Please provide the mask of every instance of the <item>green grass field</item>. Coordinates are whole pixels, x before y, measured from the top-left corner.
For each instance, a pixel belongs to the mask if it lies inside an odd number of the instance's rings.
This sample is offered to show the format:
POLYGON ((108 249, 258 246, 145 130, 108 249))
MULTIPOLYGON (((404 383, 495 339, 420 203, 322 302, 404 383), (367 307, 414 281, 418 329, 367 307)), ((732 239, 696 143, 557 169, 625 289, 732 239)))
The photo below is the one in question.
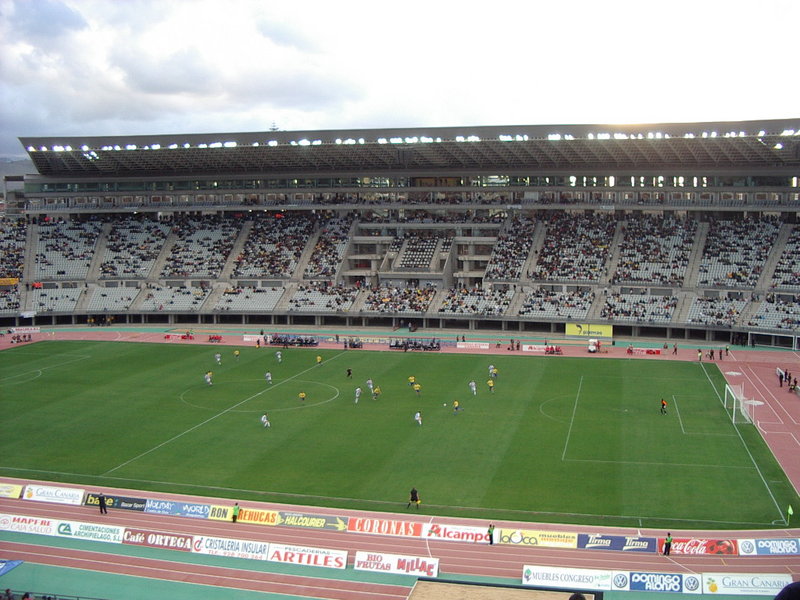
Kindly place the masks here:
POLYGON ((44 342, 4 351, 0 356, 0 400, 3 415, 0 442, 0 475, 80 483, 94 489, 110 486, 371 510, 404 511, 409 488, 418 487, 426 514, 643 527, 747 528, 781 526, 784 508, 798 497, 753 426, 733 426, 722 405, 724 379, 715 365, 659 360, 504 356, 300 349, 283 350, 283 363, 276 362, 275 348, 241 348, 241 359, 235 361, 232 347, 105 342, 44 342), (499 368, 495 393, 489 394, 486 383, 491 362, 499 368), (365 387, 367 377, 383 388, 381 399, 374 402, 365 387), (423 386, 418 398, 407 384, 409 374, 423 386), (667 416, 659 414, 660 397, 670 402, 667 416), (265 430, 259 419, 267 411, 273 427, 265 430), (213 387, 204 384, 203 373, 213 370, 213 387), (464 410, 454 415, 450 404, 458 398, 464 410), (475 398, 467 387, 471 378, 479 383, 475 398), (354 404, 354 388, 365 388, 359 404, 354 404), (424 425, 419 427, 412 418, 421 409, 424 425), (263 375, 271 370, 274 384, 268 386, 263 375), (222 365, 215 364, 214 352, 222 353, 222 365), (304 404, 297 397, 302 390, 308 395, 304 404))

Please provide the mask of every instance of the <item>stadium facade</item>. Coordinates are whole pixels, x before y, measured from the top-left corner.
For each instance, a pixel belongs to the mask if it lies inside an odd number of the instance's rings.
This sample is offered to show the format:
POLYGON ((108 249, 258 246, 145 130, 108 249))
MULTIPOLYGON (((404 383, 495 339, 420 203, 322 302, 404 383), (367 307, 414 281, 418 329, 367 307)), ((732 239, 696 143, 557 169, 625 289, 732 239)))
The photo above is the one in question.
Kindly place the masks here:
POLYGON ((647 337, 715 343, 754 343, 797 348, 800 325, 800 118, 784 120, 635 125, 561 125, 427 128, 132 136, 19 138, 39 173, 5 179, 4 266, 0 275, 0 324, 48 326, 108 322, 132 324, 354 327, 413 325, 447 330, 503 332, 504 337, 565 335, 571 322, 611 325, 615 336, 647 337))

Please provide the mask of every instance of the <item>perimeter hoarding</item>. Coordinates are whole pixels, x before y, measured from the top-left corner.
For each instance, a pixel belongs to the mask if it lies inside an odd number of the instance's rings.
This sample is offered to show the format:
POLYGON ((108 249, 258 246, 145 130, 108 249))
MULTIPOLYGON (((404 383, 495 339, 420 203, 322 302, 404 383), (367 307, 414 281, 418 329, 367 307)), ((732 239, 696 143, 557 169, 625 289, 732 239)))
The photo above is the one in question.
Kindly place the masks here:
POLYGON ((773 597, 784 587, 793 581, 790 574, 778 574, 730 573, 702 573, 704 594, 756 595, 761 595, 773 597))
POLYGON ((357 551, 353 566, 355 570, 373 571, 397 574, 406 574, 421 577, 438 577, 439 563, 439 558, 422 557, 357 551))
POLYGON ((25 489, 23 499, 41 502, 58 503, 62 504, 77 505, 83 504, 85 489, 28 484, 25 489))
POLYGON ((0 483, 0 497, 7 498, 17 499, 22 495, 23 485, 13 484, 0 483))
POLYGON ((766 538, 764 539, 738 539, 739 556, 768 555, 800 555, 800 538, 766 538))
POLYGON ((270 543, 258 541, 217 537, 213 536, 194 536, 192 552, 209 555, 258 560, 267 560, 270 543))
POLYGON ((613 325, 608 325, 588 324, 584 323, 580 324, 576 323, 566 323, 565 332, 566 336, 593 338, 605 338, 609 339, 613 338, 613 325))
POLYGON ((535 565, 525 565, 523 569, 522 584, 526 586, 546 588, 567 589, 572 588, 597 591, 610 590, 612 583, 612 571, 575 568, 552 567, 535 565))
POLYGON ((496 534, 496 543, 503 544, 521 546, 531 546, 561 548, 577 548, 578 540, 578 533, 538 530, 508 529, 500 529, 496 534))

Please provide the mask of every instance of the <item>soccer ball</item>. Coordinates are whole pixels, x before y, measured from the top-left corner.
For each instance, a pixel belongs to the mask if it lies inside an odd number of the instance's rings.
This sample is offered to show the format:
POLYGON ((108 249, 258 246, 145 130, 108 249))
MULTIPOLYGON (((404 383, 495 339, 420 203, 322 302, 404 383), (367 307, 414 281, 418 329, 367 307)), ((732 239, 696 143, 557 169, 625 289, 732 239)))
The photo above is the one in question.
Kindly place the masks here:
POLYGON ((445 403, 443 403, 443 406, 445 407, 448 405, 445 403))

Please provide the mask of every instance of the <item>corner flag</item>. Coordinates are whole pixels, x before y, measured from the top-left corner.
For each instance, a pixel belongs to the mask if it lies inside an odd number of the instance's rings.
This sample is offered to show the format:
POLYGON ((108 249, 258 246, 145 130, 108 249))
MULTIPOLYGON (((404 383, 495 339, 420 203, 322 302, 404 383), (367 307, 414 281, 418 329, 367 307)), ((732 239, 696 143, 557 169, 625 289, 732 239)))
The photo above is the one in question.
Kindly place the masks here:
POLYGON ((787 514, 791 516, 792 514, 793 516, 793 509, 791 505, 788 506, 787 514))

